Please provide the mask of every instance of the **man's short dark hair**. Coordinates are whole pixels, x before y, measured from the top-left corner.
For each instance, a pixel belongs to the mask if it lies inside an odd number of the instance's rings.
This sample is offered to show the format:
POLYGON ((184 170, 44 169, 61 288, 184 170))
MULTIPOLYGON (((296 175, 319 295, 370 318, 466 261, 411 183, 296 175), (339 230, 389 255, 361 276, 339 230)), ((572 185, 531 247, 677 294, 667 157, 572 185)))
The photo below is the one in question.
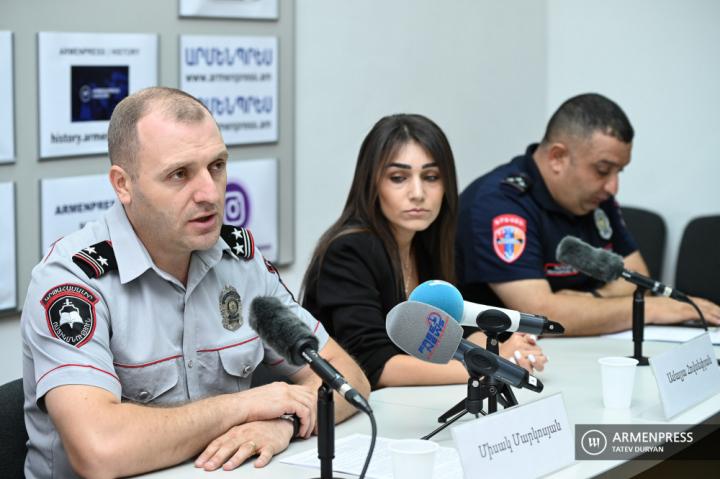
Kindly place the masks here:
POLYGON ((624 143, 631 143, 634 136, 634 130, 623 110, 614 102, 606 97, 595 93, 588 93, 573 97, 565 101, 556 111, 549 120, 543 140, 544 144, 559 141, 561 137, 570 135, 581 138, 589 138, 593 133, 598 132, 615 138, 624 143))
POLYGON ((136 173, 137 166, 136 157, 140 148, 137 130, 137 124, 142 118, 153 110, 158 110, 167 115, 169 119, 183 123, 197 123, 212 115, 203 103, 191 95, 178 89, 163 87, 149 87, 134 93, 124 99, 115 107, 110 120, 108 130, 108 142, 110 162, 123 168, 133 177, 136 173))

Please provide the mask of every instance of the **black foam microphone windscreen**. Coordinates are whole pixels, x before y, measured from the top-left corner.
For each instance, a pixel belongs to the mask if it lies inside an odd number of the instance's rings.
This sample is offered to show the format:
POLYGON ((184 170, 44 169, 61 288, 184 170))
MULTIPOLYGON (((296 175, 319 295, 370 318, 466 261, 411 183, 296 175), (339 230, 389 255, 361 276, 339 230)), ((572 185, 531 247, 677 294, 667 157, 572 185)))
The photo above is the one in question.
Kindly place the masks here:
POLYGON ((569 265, 587 275, 604 282, 611 282, 620 278, 624 270, 623 258, 618 254, 599 248, 592 247, 578 238, 571 236, 566 236, 559 243, 556 250, 556 258, 561 262, 569 265))
POLYGON ((318 350, 319 342, 308 326, 293 314, 277 297, 257 297, 251 302, 249 324, 267 344, 292 365, 303 366, 306 362, 301 355, 302 350, 308 346, 314 350, 318 350))

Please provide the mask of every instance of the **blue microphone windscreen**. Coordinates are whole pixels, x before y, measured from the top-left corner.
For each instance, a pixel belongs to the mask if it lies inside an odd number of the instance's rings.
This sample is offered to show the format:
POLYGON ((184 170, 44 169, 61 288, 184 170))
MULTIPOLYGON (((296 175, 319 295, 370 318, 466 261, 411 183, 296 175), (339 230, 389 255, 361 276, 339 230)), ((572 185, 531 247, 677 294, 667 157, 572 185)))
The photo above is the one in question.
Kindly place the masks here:
POLYGON ((408 300, 415 301, 431 305, 442 310, 458 322, 462 321, 464 305, 463 299, 461 294, 457 288, 448 282, 440 280, 430 280, 424 282, 416 287, 411 293, 408 300))

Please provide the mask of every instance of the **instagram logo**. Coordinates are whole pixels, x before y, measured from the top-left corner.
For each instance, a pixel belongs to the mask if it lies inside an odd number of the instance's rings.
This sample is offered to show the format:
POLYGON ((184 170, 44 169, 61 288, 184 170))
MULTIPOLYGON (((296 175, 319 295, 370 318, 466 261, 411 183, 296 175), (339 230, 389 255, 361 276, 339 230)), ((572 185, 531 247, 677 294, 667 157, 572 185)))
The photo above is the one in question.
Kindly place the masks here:
POLYGON ((240 183, 234 181, 228 180, 225 198, 224 222, 231 225, 245 227, 248 223, 250 219, 250 205, 249 196, 246 191, 240 183))

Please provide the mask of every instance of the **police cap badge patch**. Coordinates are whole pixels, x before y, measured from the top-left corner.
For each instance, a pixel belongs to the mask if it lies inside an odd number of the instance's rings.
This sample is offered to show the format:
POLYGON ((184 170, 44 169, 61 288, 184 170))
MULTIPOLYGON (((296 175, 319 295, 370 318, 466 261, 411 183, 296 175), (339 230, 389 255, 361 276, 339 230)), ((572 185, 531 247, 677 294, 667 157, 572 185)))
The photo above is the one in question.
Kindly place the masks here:
POLYGON ((231 286, 225 286, 221 292, 219 300, 223 327, 230 331, 235 331, 243 325, 242 312, 242 305, 241 298, 236 289, 231 286))

